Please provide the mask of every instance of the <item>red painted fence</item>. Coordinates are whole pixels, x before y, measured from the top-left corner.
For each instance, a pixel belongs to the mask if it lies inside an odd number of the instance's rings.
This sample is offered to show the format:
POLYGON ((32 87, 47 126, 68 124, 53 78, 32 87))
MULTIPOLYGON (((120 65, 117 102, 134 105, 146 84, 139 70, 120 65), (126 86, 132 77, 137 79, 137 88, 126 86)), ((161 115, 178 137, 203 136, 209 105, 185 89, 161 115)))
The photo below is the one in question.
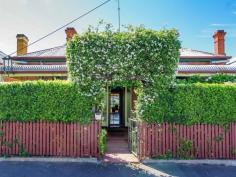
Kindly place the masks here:
POLYGON ((31 156, 37 156, 78 157, 86 157, 90 156, 97 157, 99 153, 98 150, 98 136, 100 132, 100 123, 95 121, 88 125, 81 125, 78 123, 67 123, 57 122, 53 123, 49 122, 40 121, 38 122, 0 122, 0 155, 4 155, 17 156, 25 152, 31 156))
POLYGON ((145 123, 140 123, 138 126, 138 136, 139 140, 138 149, 138 155, 140 159, 147 157, 163 157, 163 155, 171 154, 175 158, 180 158, 179 153, 183 147, 183 142, 187 141, 192 143, 192 147, 190 151, 185 153, 190 157, 198 159, 236 159, 236 123, 232 124, 227 128, 222 127, 218 125, 212 125, 200 124, 189 126, 170 124, 165 123, 160 125, 154 124, 149 125, 145 123))

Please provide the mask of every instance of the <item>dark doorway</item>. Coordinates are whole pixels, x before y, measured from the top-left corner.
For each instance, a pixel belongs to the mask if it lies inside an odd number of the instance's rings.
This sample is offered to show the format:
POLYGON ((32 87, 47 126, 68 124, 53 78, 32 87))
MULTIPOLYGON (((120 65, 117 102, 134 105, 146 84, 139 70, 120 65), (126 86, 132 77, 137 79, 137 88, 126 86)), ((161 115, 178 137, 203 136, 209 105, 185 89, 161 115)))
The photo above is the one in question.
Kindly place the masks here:
POLYGON ((109 127, 112 128, 117 128, 124 127, 124 116, 123 109, 124 111, 123 94, 123 89, 121 88, 114 88, 116 89, 112 89, 110 95, 110 101, 109 99, 110 104, 109 109, 110 107, 109 116, 109 127))

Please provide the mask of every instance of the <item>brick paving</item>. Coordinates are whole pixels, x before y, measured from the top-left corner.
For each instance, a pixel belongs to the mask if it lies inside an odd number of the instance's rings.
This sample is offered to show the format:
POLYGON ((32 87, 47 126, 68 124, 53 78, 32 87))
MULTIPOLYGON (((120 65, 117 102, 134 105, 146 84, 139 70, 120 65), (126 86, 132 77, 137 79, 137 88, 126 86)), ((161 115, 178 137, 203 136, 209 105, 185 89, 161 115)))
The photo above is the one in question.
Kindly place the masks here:
POLYGON ((103 162, 108 163, 138 163, 139 161, 133 154, 129 152, 128 145, 128 133, 126 132, 109 132, 107 138, 107 151, 104 157, 103 162))

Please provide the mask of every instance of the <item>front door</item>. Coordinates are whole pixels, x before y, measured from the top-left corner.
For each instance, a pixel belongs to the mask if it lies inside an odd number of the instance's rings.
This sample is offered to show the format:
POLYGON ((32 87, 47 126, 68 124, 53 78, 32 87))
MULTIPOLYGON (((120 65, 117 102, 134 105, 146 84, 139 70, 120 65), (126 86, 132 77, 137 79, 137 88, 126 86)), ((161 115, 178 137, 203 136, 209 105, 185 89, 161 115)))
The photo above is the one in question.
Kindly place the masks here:
POLYGON ((109 127, 121 127, 123 124, 123 108, 122 89, 115 89, 111 91, 110 96, 110 102, 109 122, 109 127))

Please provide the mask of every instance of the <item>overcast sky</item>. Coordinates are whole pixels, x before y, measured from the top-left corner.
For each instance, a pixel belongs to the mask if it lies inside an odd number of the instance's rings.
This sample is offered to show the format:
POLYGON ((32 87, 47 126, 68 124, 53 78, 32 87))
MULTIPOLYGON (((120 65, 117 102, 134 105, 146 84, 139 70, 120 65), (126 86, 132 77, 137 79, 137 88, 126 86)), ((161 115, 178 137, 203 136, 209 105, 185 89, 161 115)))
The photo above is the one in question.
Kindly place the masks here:
MULTIPOLYGON (((121 8, 121 23, 124 25, 132 24, 137 25, 143 24, 145 27, 154 29, 167 28, 174 28, 178 29, 181 35, 182 47, 196 49, 211 52, 213 52, 213 40, 212 36, 214 31, 218 29, 223 29, 227 32, 226 43, 226 53, 232 56, 236 56, 236 0, 120 0, 121 8)), ((31 42, 54 30, 62 25, 88 11, 106 0, 0 0, 0 50, 8 54, 16 50, 16 34, 21 33, 26 34, 31 42)), ((70 26, 75 27, 78 32, 83 32, 91 25, 96 26, 99 20, 102 19, 113 24, 117 29, 117 0, 112 0, 110 3, 102 7, 88 16, 70 26)), ((29 48, 29 52, 57 46, 66 43, 64 29, 57 33, 29 48)))

